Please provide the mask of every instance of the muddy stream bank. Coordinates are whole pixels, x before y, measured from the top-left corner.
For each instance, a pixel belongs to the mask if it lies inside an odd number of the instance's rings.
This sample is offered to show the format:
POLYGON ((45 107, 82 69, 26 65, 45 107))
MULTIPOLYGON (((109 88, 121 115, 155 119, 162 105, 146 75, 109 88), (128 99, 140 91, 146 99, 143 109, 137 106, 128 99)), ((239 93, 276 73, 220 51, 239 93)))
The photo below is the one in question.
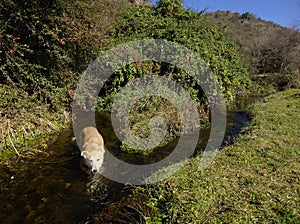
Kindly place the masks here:
MULTIPOLYGON (((104 211, 105 207, 112 204, 117 204, 122 197, 127 197, 131 190, 126 190, 126 186, 109 180, 100 175, 92 178, 82 170, 80 154, 78 148, 72 142, 72 130, 66 130, 57 137, 46 152, 38 152, 35 154, 17 158, 14 162, 0 164, 0 194, 1 206, 0 223, 83 223, 88 222, 92 218, 94 214, 104 211)), ((105 147, 117 157, 129 162, 137 164, 148 164, 160 160, 170 153, 176 144, 176 140, 165 146, 146 158, 135 155, 130 155, 119 150, 120 143, 114 133, 110 121, 110 115, 107 113, 101 113, 96 116, 97 128, 101 131, 106 143, 105 147)), ((245 98, 237 101, 233 106, 229 107, 227 115, 227 126, 226 135, 224 139, 224 145, 233 143, 235 138, 240 132, 242 127, 248 126, 249 121, 249 117, 245 109, 248 105, 258 98, 245 98)), ((199 143, 196 150, 204 149, 209 135, 209 129, 202 129, 200 136, 199 143)))

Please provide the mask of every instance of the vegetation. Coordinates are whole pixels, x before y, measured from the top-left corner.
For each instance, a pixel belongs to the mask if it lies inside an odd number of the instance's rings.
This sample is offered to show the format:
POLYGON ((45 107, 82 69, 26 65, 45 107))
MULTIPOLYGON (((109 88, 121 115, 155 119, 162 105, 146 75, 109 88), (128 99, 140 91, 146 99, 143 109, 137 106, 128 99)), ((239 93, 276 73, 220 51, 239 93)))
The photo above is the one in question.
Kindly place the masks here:
MULTIPOLYGON (((131 7, 122 14, 122 19, 119 23, 114 25, 108 32, 112 46, 137 40, 146 39, 165 39, 182 45, 198 53, 201 58, 205 61, 212 71, 217 77, 224 95, 227 100, 231 100, 235 95, 243 93, 251 83, 244 65, 242 57, 237 51, 234 42, 230 40, 217 28, 211 23, 200 15, 182 8, 182 1, 166 0, 158 2, 156 7, 143 6, 135 7, 131 7)), ((106 85, 102 93, 102 97, 98 104, 100 108, 109 109, 116 93, 128 82, 136 78, 151 75, 166 76, 177 82, 187 90, 190 94, 199 108, 204 108, 205 112, 208 113, 207 100, 200 86, 193 77, 183 71, 175 65, 155 61, 147 62, 136 62, 126 66, 119 70, 106 85)), ((139 116, 133 116, 130 121, 133 131, 141 137, 149 136, 150 131, 147 124, 151 117, 163 114, 166 120, 169 121, 166 141, 181 133, 180 118, 169 105, 165 103, 164 99, 158 97, 142 98, 141 101, 136 103, 136 107, 132 110, 131 114, 139 114, 139 116)), ((128 147, 124 145, 121 147, 129 151, 128 147)))
POLYGON ((64 1, 55 0, 47 1, 22 1, 1 1, 1 13, 2 17, 1 28, 1 42, 0 46, 1 56, 0 76, 2 84, 18 87, 31 95, 36 95, 36 98, 50 105, 54 108, 64 102, 65 98, 59 97, 61 89, 63 89, 70 78, 70 71, 71 55, 66 52, 71 45, 65 41, 67 36, 71 35, 66 26, 60 17, 65 13, 67 9, 64 1))
POLYGON ((88 0, 67 2, 58 0, 40 1, 11 0, 11 1, 0 1, 1 10, 0 39, 0 86, 1 98, 0 102, 1 120, 0 131, 1 129, 0 153, 9 154, 14 151, 14 147, 18 148, 23 146, 29 140, 66 128, 70 121, 68 113, 70 109, 73 94, 78 80, 90 62, 95 58, 104 42, 99 43, 98 39, 102 38, 103 32, 99 32, 111 22, 121 10, 117 11, 113 10, 117 5, 121 8, 126 8, 126 4, 120 7, 120 1, 100 1, 91 6, 88 0), (86 16, 92 11, 96 15, 92 18, 86 16))
MULTIPOLYGON (((0 159, 6 159, 17 154, 19 155, 22 151, 35 151, 38 147, 31 143, 36 142, 35 138, 46 133, 50 136, 54 133, 56 133, 67 127, 70 119, 68 113, 56 113, 50 112, 48 107, 41 103, 39 104, 33 96, 30 96, 25 92, 20 89, 13 89, 0 83, 0 95, 1 101, 0 114, 0 121, 1 125, 0 130, 0 159)), ((41 148, 47 147, 46 142, 47 139, 45 135, 38 143, 40 144, 41 148)))
POLYGON ((91 6, 88 0, 66 2, 61 0, 39 1, 13 0, 11 1, 1 1, 1 12, 2 18, 1 22, 0 57, 1 62, 0 71, 1 83, 9 86, 13 86, 22 89, 31 95, 35 95, 38 100, 50 105, 51 108, 56 109, 60 106, 69 106, 71 102, 71 97, 78 79, 91 61, 97 56, 105 42, 98 39, 103 38, 104 28, 108 26, 113 20, 116 15, 117 5, 120 9, 120 1, 111 1, 105 0, 95 3, 91 6), (89 12, 95 14, 93 17, 88 17, 89 12))
POLYGON ((241 15, 238 13, 217 11, 217 12, 205 14, 205 17, 211 20, 216 24, 234 40, 238 43, 240 50, 245 56, 249 72, 255 80, 263 80, 272 85, 278 90, 280 90, 291 87, 299 87, 300 81, 300 58, 299 54, 300 44, 300 35, 299 30, 291 28, 282 27, 271 22, 264 21, 251 13, 247 12, 241 15))
MULTIPOLYGON (((217 12, 212 14, 195 13, 182 8, 182 0, 160 0, 154 8, 144 1, 99 0, 101 1, 81 0, 64 1, 60 0, 9 0, 0 2, 0 149, 0 159, 7 159, 26 150, 32 151, 47 148, 47 138, 40 138, 56 133, 70 125, 70 112, 72 99, 77 82, 85 68, 102 52, 119 44, 146 38, 165 39, 183 45, 199 54, 217 77, 225 97, 228 101, 238 94, 262 93, 276 89, 300 88, 300 57, 299 53, 300 39, 298 31, 280 27, 272 23, 263 21, 250 13, 217 12)), ((137 189, 131 198, 126 198, 117 206, 108 206, 107 211, 117 210, 119 221, 144 221, 150 223, 195 223, 250 222, 295 223, 300 219, 299 208, 299 108, 299 89, 294 89, 272 95, 251 108, 253 119, 251 125, 233 146, 229 146, 221 150, 209 168, 203 171, 198 171, 199 155, 189 161, 186 165, 167 181, 137 189)), ((168 76, 189 91, 204 119, 209 121, 209 108, 203 91, 194 79, 176 66, 159 62, 150 61, 132 63, 118 70, 105 85, 98 100, 98 110, 109 110, 115 95, 125 84, 135 78, 149 75, 168 76)), ((150 131, 148 125, 150 118, 157 115, 164 117, 168 124, 168 136, 166 141, 176 137, 180 132, 180 118, 174 107, 167 100, 154 96, 138 100, 131 112, 130 123, 132 131, 141 137, 147 137, 150 131)), ((103 217, 108 213, 99 214, 95 219, 96 222, 113 221, 114 217, 103 217)), ((124 150, 131 151, 126 145, 121 145, 124 150)))
MULTIPOLYGON (((183 168, 178 171, 169 179, 148 187, 135 190, 134 203, 128 202, 133 210, 141 215, 146 223, 298 223, 300 218, 299 207, 299 183, 300 171, 299 158, 300 154, 299 147, 300 95, 299 88, 274 94, 253 105, 250 110, 253 117, 251 125, 244 130, 244 134, 237 139, 234 145, 225 147, 219 152, 211 165, 203 171, 198 170, 201 154, 189 160, 183 168), (146 193, 149 199, 140 201, 146 193)), ((101 218, 106 217, 102 213, 101 218)), ((124 209, 124 205, 119 209, 124 209)))
MULTIPOLYGON (((235 44, 230 40, 211 23, 199 15, 188 10, 182 9, 182 1, 169 1, 159 1, 156 7, 142 6, 144 7, 132 7, 123 14, 122 20, 111 29, 110 35, 112 39, 112 45, 148 38, 168 40, 183 45, 199 54, 202 59, 206 62, 213 72, 217 76, 224 94, 225 98, 229 100, 246 86, 249 85, 249 81, 246 70, 243 63, 242 56, 237 52, 235 44)), ((168 65, 164 63, 153 62, 151 63, 134 63, 121 70, 117 75, 116 79, 113 83, 115 93, 126 82, 131 80, 136 77, 147 75, 166 75, 172 78, 188 89, 193 96, 200 102, 204 97, 200 87, 194 82, 190 76, 177 68, 173 65, 168 65)), ((109 90, 113 88, 108 86, 109 90)))
MULTIPOLYGON (((159 1, 156 7, 151 7, 147 4, 129 7, 128 1, 123 2, 104 0, 91 3, 87 0, 65 2, 60 0, 52 0, 45 3, 41 1, 12 1, 1 2, 3 19, 1 30, 1 67, 1 84, 19 89, 32 98, 39 104, 45 104, 55 117, 69 110, 76 85, 82 73, 93 59, 100 53, 118 44, 146 38, 165 39, 185 46, 198 53, 217 76, 226 99, 231 100, 233 96, 245 89, 250 83, 241 55, 237 52, 235 44, 209 22, 201 16, 188 10, 183 9, 181 1, 171 1, 167 0, 159 1), (121 22, 113 23, 117 17, 121 22)), ((173 65, 157 62, 137 62, 126 66, 119 70, 105 86, 100 95, 97 109, 110 109, 115 94, 128 82, 135 78, 147 75, 164 75, 178 82, 189 91, 198 106, 208 112, 206 98, 200 86, 192 77, 173 65)), ((179 134, 181 129, 179 116, 171 105, 167 108, 163 98, 144 98, 131 113, 140 112, 145 116, 131 117, 132 129, 142 137, 149 135, 149 129, 145 123, 153 116, 171 111, 166 119, 170 122, 166 141, 179 134)), ((8 107, 3 100, 3 108, 8 107)), ((22 116, 30 116, 24 112, 22 116)), ((36 126, 40 133, 44 132, 36 126)), ((3 131, 7 127, 2 126, 3 131)), ((17 99, 12 99, 20 103, 17 99)))

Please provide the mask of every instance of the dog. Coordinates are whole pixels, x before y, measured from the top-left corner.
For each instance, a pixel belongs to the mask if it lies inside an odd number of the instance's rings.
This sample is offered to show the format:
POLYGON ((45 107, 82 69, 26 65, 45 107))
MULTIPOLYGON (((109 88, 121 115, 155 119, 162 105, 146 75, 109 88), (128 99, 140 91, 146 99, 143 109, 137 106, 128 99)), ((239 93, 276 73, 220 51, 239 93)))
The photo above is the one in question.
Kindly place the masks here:
POLYGON ((82 145, 82 148, 80 148, 84 163, 90 168, 93 174, 100 173, 102 172, 102 168, 104 157, 105 150, 104 147, 104 142, 103 138, 96 128, 92 127, 85 127, 81 132, 80 136, 82 145))

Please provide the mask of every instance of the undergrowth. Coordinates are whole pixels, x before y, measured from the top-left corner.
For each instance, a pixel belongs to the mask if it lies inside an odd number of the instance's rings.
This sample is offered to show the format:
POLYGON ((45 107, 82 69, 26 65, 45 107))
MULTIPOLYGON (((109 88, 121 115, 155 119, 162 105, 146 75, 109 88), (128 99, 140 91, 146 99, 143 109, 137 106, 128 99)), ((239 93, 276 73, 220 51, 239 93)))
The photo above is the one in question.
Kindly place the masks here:
POLYGON ((24 91, 17 89, 12 89, 5 85, 0 85, 0 113, 1 111, 0 120, 0 159, 7 159, 14 155, 22 153, 22 151, 33 151, 38 147, 32 143, 35 141, 40 142, 46 135, 50 136, 59 132, 63 129, 68 127, 70 120, 70 114, 61 108, 59 111, 49 111, 49 107, 41 103, 39 104, 34 97, 30 96, 24 91))

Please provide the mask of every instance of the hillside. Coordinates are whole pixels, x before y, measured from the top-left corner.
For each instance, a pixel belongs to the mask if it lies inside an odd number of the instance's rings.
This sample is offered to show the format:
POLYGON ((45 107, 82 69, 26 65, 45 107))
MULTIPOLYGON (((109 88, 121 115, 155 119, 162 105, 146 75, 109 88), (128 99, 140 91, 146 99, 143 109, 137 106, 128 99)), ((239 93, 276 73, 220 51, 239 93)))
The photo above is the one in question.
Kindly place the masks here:
POLYGON ((262 20, 249 12, 243 13, 245 14, 234 13, 230 11, 217 11, 213 13, 206 13, 204 16, 212 21, 232 39, 238 43, 240 51, 244 53, 251 73, 254 74, 277 73, 284 74, 294 74, 299 76, 300 62, 300 35, 299 31, 280 26, 272 22, 262 20))
POLYGON ((257 17, 249 12, 242 14, 236 13, 229 11, 217 11, 212 13, 206 13, 205 16, 211 20, 222 29, 230 36, 241 44, 241 46, 250 45, 246 43, 248 43, 256 38, 258 38, 262 35, 268 32, 277 30, 286 29, 272 22, 263 20, 257 17))

